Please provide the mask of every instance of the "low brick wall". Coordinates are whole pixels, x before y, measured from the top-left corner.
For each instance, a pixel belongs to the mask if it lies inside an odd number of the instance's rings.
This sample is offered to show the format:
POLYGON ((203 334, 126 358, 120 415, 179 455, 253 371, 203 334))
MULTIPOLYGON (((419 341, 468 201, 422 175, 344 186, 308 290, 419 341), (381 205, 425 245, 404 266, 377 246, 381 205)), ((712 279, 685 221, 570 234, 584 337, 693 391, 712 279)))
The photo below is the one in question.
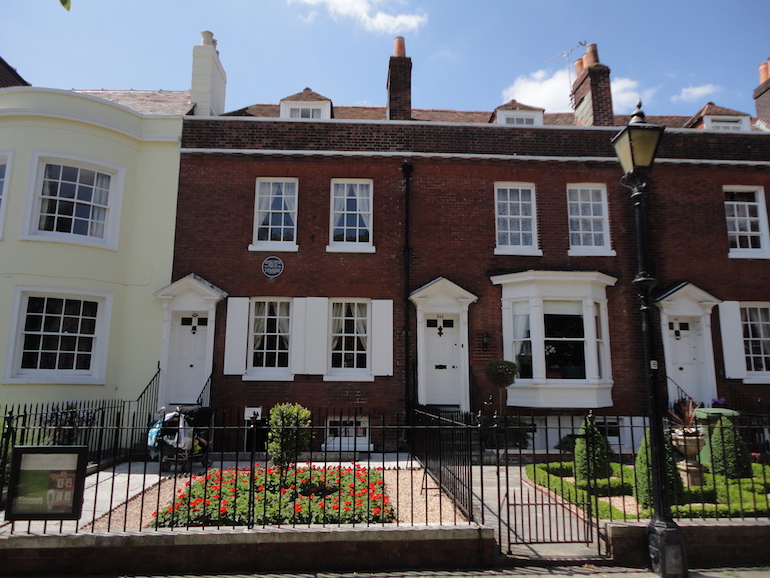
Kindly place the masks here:
POLYGON ((415 527, 371 527, 310 529, 303 528, 258 529, 247 531, 220 531, 204 530, 143 532, 128 534, 92 534, 31 536, 16 535, 0 538, 0 567, 3 575, 34 576, 52 574, 182 574, 187 573, 361 571, 412 569, 480 568, 494 566, 499 560, 493 529, 470 525, 457 526, 415 527))
MULTIPOLYGON (((689 566, 699 568, 734 566, 761 566, 770 565, 770 520, 748 520, 744 521, 707 519, 682 521, 677 522, 682 531, 689 566)), ((608 524, 607 533, 609 547, 614 564, 621 566, 642 567, 647 565, 646 523, 631 524, 619 522, 608 524)))

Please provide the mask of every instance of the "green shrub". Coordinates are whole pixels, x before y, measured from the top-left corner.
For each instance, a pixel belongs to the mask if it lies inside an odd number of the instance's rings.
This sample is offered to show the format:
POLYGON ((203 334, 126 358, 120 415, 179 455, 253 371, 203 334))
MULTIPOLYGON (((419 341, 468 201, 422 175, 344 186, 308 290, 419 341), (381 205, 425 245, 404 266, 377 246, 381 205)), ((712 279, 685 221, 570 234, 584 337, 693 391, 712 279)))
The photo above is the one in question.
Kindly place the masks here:
POLYGON ((285 403, 276 405, 270 411, 269 417, 268 448, 269 462, 281 468, 285 468, 296 462, 300 453, 308 451, 310 446, 311 428, 311 411, 298 404, 285 403))
POLYGON ((747 448, 737 429, 730 420, 723 417, 717 423, 710 434, 711 454, 711 465, 712 473, 730 478, 737 478, 750 477, 752 473, 751 459, 747 448))
POLYGON ((591 416, 587 416, 574 445, 575 475, 578 480, 595 480, 599 478, 608 478, 610 471, 610 450, 608 441, 596 426, 591 416))
MULTIPOLYGON (((647 430, 635 460, 635 467, 637 474, 635 498, 642 508, 649 508, 652 504, 652 477, 651 458, 650 431, 647 430)), ((672 504, 680 504, 684 502, 684 485, 676 465, 673 449, 670 443, 664 443, 664 456, 666 487, 663 491, 668 492, 672 504)))
POLYGON ((491 449, 512 448, 518 448, 525 449, 529 447, 531 435, 535 432, 536 428, 535 424, 524 420, 516 416, 495 417, 483 416, 480 419, 482 438, 485 448, 491 449))
POLYGON ((493 359, 486 362, 484 366, 484 372, 491 383, 500 387, 506 387, 510 385, 514 382, 516 374, 518 370, 517 364, 511 361, 500 359, 493 359))

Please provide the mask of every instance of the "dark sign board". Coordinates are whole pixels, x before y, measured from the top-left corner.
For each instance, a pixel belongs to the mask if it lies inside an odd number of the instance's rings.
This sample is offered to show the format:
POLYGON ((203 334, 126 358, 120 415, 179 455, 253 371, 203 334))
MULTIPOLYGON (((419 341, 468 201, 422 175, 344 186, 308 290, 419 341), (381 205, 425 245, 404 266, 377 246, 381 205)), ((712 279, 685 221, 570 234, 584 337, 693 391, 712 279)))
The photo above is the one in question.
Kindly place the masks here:
POLYGON ((18 446, 13 448, 5 518, 7 521, 26 520, 77 520, 81 517, 86 472, 87 446, 18 446))
POLYGON ((270 278, 274 278, 278 276, 282 273, 284 266, 283 261, 279 258, 275 256, 270 256, 265 258, 262 264, 262 270, 265 275, 270 278))

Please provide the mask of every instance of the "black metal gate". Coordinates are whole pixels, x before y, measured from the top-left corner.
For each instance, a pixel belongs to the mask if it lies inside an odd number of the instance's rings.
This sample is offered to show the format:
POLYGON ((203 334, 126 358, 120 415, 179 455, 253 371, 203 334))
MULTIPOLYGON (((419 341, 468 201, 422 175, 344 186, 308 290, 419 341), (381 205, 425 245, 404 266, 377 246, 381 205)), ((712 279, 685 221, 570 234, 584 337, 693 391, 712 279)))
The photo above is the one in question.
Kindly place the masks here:
MULTIPOLYGON (((462 489, 470 479, 473 502, 469 517, 482 524, 495 527, 501 552, 511 555, 522 554, 557 558, 562 557, 594 559, 605 550, 591 498, 591 487, 571 493, 563 475, 552 476, 543 470, 544 463, 550 468, 572 460, 572 444, 583 437, 580 432, 585 418, 579 415, 550 423, 543 417, 523 416, 494 417, 449 415, 445 412, 437 412, 430 422, 435 441, 431 449, 424 446, 417 453, 428 471, 435 477, 442 475, 445 479, 463 480, 462 489), (445 466, 451 462, 452 476, 447 476, 445 466), (437 464, 444 465, 439 471, 437 464), (471 455, 460 457, 470 451, 471 455)), ((422 407, 418 412, 424 417, 432 412, 422 407)), ((464 501, 466 495, 464 491, 454 499, 464 501)), ((587 445, 592 440, 584 439, 587 445)))

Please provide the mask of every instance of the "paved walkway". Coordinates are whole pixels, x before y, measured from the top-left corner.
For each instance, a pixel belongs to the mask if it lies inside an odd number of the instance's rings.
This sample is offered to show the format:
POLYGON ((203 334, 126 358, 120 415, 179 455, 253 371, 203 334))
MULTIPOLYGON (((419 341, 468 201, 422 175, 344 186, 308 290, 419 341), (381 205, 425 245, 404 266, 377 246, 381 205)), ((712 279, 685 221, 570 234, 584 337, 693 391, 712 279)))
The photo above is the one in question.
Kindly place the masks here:
MULTIPOLYGON (((279 573, 239 574, 178 575, 148 576, 96 576, 91 578, 247 578, 251 577, 268 578, 503 578, 507 577, 524 578, 582 578, 586 577, 609 578, 660 578, 658 574, 634 569, 611 567, 600 567, 587 565, 582 567, 523 567, 485 570, 419 570, 396 572, 368 573, 364 572, 336 573, 301 573, 283 574, 279 573)), ((722 568, 724 569, 690 570, 690 578, 770 578, 770 568, 722 568)), ((53 575, 46 578, 55 578, 53 575)))

